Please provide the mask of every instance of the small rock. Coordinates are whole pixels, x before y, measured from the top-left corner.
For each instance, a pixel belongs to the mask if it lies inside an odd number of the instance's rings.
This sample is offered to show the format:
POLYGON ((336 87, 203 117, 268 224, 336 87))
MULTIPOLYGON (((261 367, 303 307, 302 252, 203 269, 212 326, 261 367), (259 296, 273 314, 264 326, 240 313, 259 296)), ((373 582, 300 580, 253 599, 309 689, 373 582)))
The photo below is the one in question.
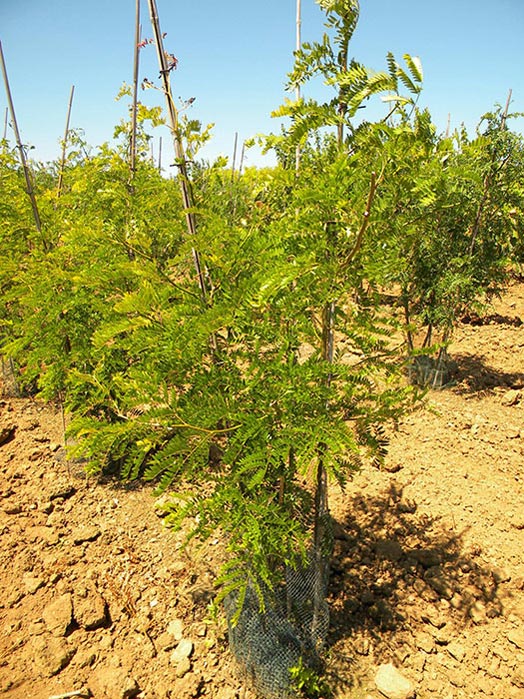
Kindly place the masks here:
POLYGON ((189 673, 191 669, 191 662, 189 658, 185 657, 178 662, 176 666, 176 676, 180 678, 183 677, 189 673))
POLYGON ((520 513, 519 513, 515 515, 514 515, 511 521, 511 525, 516 529, 520 530, 524 530, 524 514, 520 513))
POLYGON ((414 501, 409 499, 403 496, 398 504, 398 508, 399 512, 407 514, 414 514, 417 509, 417 503, 414 501))
POLYGON ((5 514, 10 515, 16 515, 22 513, 23 509, 20 503, 16 502, 7 502, 2 505, 2 509, 5 514))
POLYGON ((504 395, 501 400, 501 405, 508 407, 518 404, 521 398, 521 392, 518 390, 508 390, 504 395))
POLYGON ((171 634, 166 631, 160 634, 155 640, 155 645, 159 650, 166 651, 170 651, 175 647, 176 641, 171 634))
POLYGON ((440 612, 433 607, 429 606, 421 615, 423 621, 438 629, 442 628, 446 625, 446 620, 440 612))
POLYGON ((201 675, 195 673, 191 673, 181 678, 176 678, 174 682, 171 686, 170 696, 175 697, 178 699, 192 699, 201 696, 201 692, 203 684, 203 679, 201 675))
POLYGON ((512 684, 520 688, 524 688, 524 665, 520 664, 516 669, 511 679, 512 684))
POLYGON ((431 628, 431 632, 437 644, 441 645, 448 645, 451 639, 450 632, 446 625, 440 628, 431 628))
POLYGON ((16 429, 17 428, 13 425, 6 426, 0 427, 0 446, 12 440, 14 437, 16 429))
POLYGON ((380 692, 389 699, 413 699, 415 696, 415 689, 413 683, 405 677, 390 663, 379 666, 375 677, 375 685, 380 692))
MULTIPOLYGON (((112 699, 132 699, 140 693, 140 688, 136 680, 122 667, 104 666, 97 668, 94 678, 102 696, 112 699)), ((95 693, 97 697, 100 695, 95 693)))
POLYGON ((108 620, 107 607, 106 601, 97 591, 91 590, 85 597, 77 596, 74 600, 74 617, 78 624, 86 630, 93 630, 105 626, 108 620))
POLYGON ((520 627, 511 630, 507 633, 507 637, 509 641, 520 649, 524 650, 524 628, 520 627))
POLYGON ((27 537, 32 542, 38 543, 42 542, 52 546, 54 546, 59 543, 60 538, 57 532, 53 527, 36 525, 29 527, 26 530, 27 537))
POLYGON ((191 640, 182 638, 175 649, 172 653, 170 657, 170 661, 172 665, 176 666, 185 658, 189 658, 193 651, 193 643, 191 640))
POLYGON ((42 614, 46 627, 53 636, 60 637, 65 636, 72 621, 72 615, 73 611, 71 594, 67 593, 59 597, 46 606, 42 614))
POLYGON ((73 496, 76 492, 76 488, 72 484, 66 483, 56 483, 53 487, 49 495, 49 500, 62 499, 67 499, 73 496))
POLYGON ((423 632, 416 635, 415 641, 416 647, 428 654, 434 652, 435 643, 433 638, 430 634, 423 632))
POLYGON ((446 673, 450 683, 459 688, 464 687, 466 682, 465 681, 464 673, 459 670, 448 669, 446 673))
POLYGON ((44 501, 39 504, 39 510, 48 515, 53 511, 54 507, 53 503, 50 501, 44 501))
POLYGON ((498 584, 510 581, 511 579, 511 573, 506 569, 497 567, 492 570, 492 574, 495 581, 498 584))
POLYGON ((180 641, 183 637, 183 622, 179 618, 173 620, 169 623, 167 627, 167 631, 176 641, 180 641))
POLYGON ((409 552, 409 557, 415 560, 421 564, 425 569, 428 569, 439 566, 442 562, 442 557, 439 551, 432 549, 414 549, 409 552))
POLYGON ((71 536, 73 543, 77 545, 86 542, 91 542, 95 540, 100 536, 101 532, 99 528, 95 525, 88 525, 82 526, 76 528, 72 531, 71 536))
POLYGON ((399 561, 403 555, 403 550, 401 546, 397 541, 390 539, 384 539, 376 542, 375 549, 377 556, 394 562, 399 561))
POLYGON ((469 615, 472 620, 475 624, 482 624, 486 622, 487 616, 486 607, 481 601, 477 601, 472 604, 469 611, 469 615))
POLYGON ((203 638, 207 635, 207 626, 205 623, 201 623, 203 624, 200 624, 196 627, 195 632, 198 637, 203 638))
POLYGON ((22 579, 23 584, 25 589, 28 594, 33 594, 39 589, 44 586, 45 582, 40 578, 31 575, 25 574, 22 579))
POLYGON ((79 649, 76 654, 74 659, 74 663, 76 667, 83 668, 92 667, 96 661, 97 655, 95 651, 91 648, 88 647, 79 649))
POLYGON ((424 578, 430 587, 442 598, 448 600, 452 599, 454 592, 453 588, 445 578, 439 566, 429 567, 424 578))
POLYGON ((76 651, 76 647, 70 644, 66 639, 53 636, 48 634, 35 637, 32 641, 33 649, 33 655, 35 662, 35 666, 39 668, 44 676, 51 677, 57 674, 67 666, 74 655, 76 651))
POLYGON ((17 589, 11 590, 11 593, 7 596, 5 604, 7 608, 12 608, 16 606, 24 597, 24 593, 23 593, 17 589))
POLYGON ((447 650, 451 656, 457 660, 458 662, 462 662, 465 658, 466 652, 465 648, 459 643, 455 642, 452 642, 447 645, 447 650))

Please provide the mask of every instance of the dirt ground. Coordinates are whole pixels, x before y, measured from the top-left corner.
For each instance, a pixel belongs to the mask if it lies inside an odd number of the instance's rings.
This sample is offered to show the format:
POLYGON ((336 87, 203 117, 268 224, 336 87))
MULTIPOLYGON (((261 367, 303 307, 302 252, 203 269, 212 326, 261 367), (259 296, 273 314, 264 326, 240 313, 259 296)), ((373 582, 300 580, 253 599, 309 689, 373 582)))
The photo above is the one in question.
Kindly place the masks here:
MULTIPOLYGON (((428 394, 424 408, 404 418, 392 436, 384 470, 365 469, 354 477, 344 493, 333 492, 331 503, 337 526, 330 588, 331 630, 326 653, 327 676, 336 698, 379 699, 377 669, 391 663, 412 686, 402 695, 430 699, 524 699, 524 284, 516 281, 485 316, 463 319, 450 350, 459 367, 454 385, 428 394)), ((180 539, 164 527, 150 488, 86 478, 80 465, 68 463, 65 455, 62 417, 58 409, 29 399, 3 398, 0 403, 0 695, 9 699, 45 699, 67 695, 101 698, 186 699, 199 696, 220 699, 253 697, 235 671, 224 624, 209 613, 220 542, 212 541, 204 549, 181 552, 180 539)))

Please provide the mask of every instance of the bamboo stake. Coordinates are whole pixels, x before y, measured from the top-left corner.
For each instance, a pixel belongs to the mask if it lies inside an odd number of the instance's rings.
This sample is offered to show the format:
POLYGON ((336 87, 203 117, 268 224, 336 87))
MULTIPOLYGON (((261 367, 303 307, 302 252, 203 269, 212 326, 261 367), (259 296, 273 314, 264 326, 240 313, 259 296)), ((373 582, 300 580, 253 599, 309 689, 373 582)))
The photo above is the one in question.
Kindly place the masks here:
MULTIPOLYGON (((177 168, 179 168, 179 178, 185 214, 187 229, 190 236, 195 236, 197 231, 196 219, 193 209, 193 199, 190 190, 186 159, 182 138, 179 126, 178 113, 173 100, 170 84, 170 70, 164 49, 162 35, 159 22, 158 13, 155 0, 148 0, 151 22, 154 34, 161 79, 166 100, 166 104, 170 122, 177 168)), ((205 276, 198 251, 193 247, 192 253, 194 265, 196 271, 202 300, 207 304, 207 288, 205 276)))
MULTIPOLYGON (((299 50, 301 46, 301 0, 297 0, 296 5, 296 50, 299 50)), ((297 175, 300 167, 301 151, 300 144, 297 144, 295 154, 295 169, 297 175)), ((300 84, 297 84, 295 92, 296 101, 298 102, 301 98, 301 91, 300 84)))
POLYGON ((131 133, 130 142, 130 163, 131 179, 133 179, 136 171, 137 131, 137 116, 138 90, 140 39, 141 41, 140 8, 140 0, 136 0, 135 17, 135 30, 134 53, 133 82, 132 113, 131 133))
MULTIPOLYGON (((9 108, 11 116, 11 120, 15 136, 26 183, 27 193, 30 198, 36 229, 41 235, 42 231, 41 221, 29 169, 16 118, 7 72, 1 41, 0 42, 0 59, 9 108)), ((45 241, 43 241, 44 249, 47 247, 45 241)))
POLYGON ((158 172, 161 173, 162 167, 162 136, 160 136, 159 139, 159 146, 158 165, 158 172))
POLYGON ((501 130, 506 128, 507 117, 508 115, 512 94, 512 89, 510 89, 508 95, 502 120, 501 125, 501 130))
POLYGON ((67 142, 68 140, 71 114, 73 99, 75 86, 72 84, 69 100, 63 141, 58 181, 57 186, 57 197, 61 196, 63 181, 66 157, 67 142))
POLYGON ((236 212, 236 199, 234 185, 234 178, 235 172, 236 158, 238 143, 238 132, 235 132, 232 161, 230 189, 230 199, 233 218, 236 212))
POLYGON ((4 125, 3 138, 4 142, 7 138, 8 120, 8 107, 6 107, 5 110, 4 125))
POLYGON ((239 165, 239 171, 238 169, 239 178, 242 175, 244 158, 245 156, 245 141, 243 141, 241 151, 239 165))
POLYGON ((231 174, 231 181, 233 182, 234 178, 236 159, 237 148, 238 142, 238 132, 235 132, 234 144, 233 151, 232 163, 231 174))

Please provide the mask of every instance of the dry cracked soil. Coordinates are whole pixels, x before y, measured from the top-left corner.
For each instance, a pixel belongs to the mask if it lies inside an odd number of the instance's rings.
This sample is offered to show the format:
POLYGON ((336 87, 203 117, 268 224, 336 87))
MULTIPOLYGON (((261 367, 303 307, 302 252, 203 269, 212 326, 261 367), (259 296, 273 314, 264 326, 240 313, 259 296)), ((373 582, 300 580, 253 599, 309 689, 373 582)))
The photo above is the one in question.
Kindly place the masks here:
MULTIPOLYGON (((362 469, 344 489, 330 494, 336 534, 329 594, 331 625, 326 651, 326 676, 335 698, 372 699, 415 696, 419 699, 524 699, 524 284, 517 279, 484 315, 462 319, 450 350, 458 368, 452 385, 429 393, 422 408, 406 416, 392 434, 384 469, 362 469), (379 680, 380 668, 397 668, 408 689, 383 686, 379 680)), ((229 654, 225 624, 209 613, 222 542, 215 538, 202 547, 182 550, 180 537, 164 527, 150 487, 86 477, 81 466, 66 459, 62 416, 57 408, 28 398, 4 396, 0 401, 0 693, 6 699, 48 699, 61 696, 90 696, 96 698, 190 699, 194 697, 229 699, 254 697, 229 654)))

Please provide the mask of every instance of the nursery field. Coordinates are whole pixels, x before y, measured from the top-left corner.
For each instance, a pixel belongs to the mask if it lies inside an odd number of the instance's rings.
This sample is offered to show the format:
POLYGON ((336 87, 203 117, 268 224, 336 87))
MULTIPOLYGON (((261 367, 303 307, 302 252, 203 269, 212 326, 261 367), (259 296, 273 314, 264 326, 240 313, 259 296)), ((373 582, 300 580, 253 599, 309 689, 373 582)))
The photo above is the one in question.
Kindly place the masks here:
MULTIPOLYGON (((326 678, 335 698, 375 699, 398 696, 432 699, 524 698, 524 283, 515 281, 483 316, 466 317, 459 323, 449 350, 458 367, 452 386, 428 393, 423 407, 399 419, 382 470, 365 467, 350 480, 343 493, 334 485, 330 508, 337 524, 329 590, 331 621, 326 654, 326 678), (395 686, 395 677, 379 681, 380 667, 391 663, 406 681, 395 686)), ((48 699, 59 696, 161 699, 174 698, 247 699, 253 696, 244 676, 238 674, 227 644, 227 630, 220 614, 212 615, 209 604, 215 594, 214 579, 223 557, 219 537, 181 551, 181 536, 162 526, 151 487, 86 476, 82 464, 66 461, 62 417, 58 408, 31 399, 3 396, 0 405, 0 589, 0 695, 9 699, 48 699)))
POLYGON ((524 137, 513 129, 512 95, 480 116, 474 135, 463 126, 440 134, 429 110, 420 104, 425 75, 419 56, 387 53, 381 71, 352 59, 351 41, 360 15, 357 0, 316 0, 326 19, 319 41, 301 42, 297 1, 297 39, 284 102, 270 113, 286 123, 275 133, 254 136, 229 158, 199 159, 214 127, 192 116, 193 99, 176 98, 178 59, 160 26, 155 0, 148 1, 151 30, 142 37, 139 0, 135 8, 133 84, 123 83, 117 96, 129 104, 129 117, 114 127, 113 142, 90 146, 81 129, 70 128, 71 91, 60 160, 34 163, 19 132, 1 43, 0 60, 8 103, 0 149, 0 505, 0 695, 10 699, 194 699, 474 699, 484 696, 524 699, 524 495, 522 491, 524 419, 524 137), (174 155, 168 169, 153 159, 152 138, 160 126, 169 127, 174 155), (276 167, 245 167, 245 151, 254 145, 274 154, 276 167), (158 56, 158 78, 141 77, 140 54, 158 56), (368 101, 381 100, 384 118, 368 122, 368 101), (138 96, 162 92, 166 110, 138 96), (320 79, 327 90, 318 100, 308 90, 320 79))

